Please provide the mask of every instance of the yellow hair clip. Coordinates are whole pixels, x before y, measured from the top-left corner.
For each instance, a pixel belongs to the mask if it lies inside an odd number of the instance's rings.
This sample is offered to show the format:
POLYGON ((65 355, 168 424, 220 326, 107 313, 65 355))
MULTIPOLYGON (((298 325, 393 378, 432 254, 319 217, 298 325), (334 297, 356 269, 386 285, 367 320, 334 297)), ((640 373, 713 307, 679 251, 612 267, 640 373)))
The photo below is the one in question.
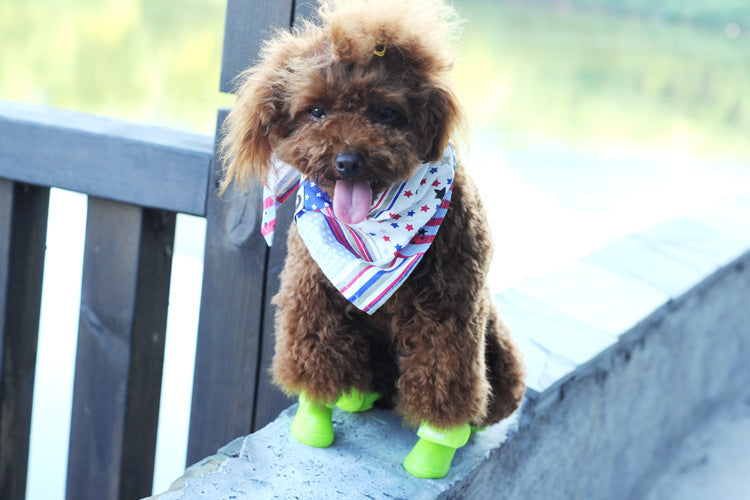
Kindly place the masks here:
POLYGON ((375 47, 374 54, 380 57, 384 57, 386 50, 386 44, 383 42, 378 42, 375 47))

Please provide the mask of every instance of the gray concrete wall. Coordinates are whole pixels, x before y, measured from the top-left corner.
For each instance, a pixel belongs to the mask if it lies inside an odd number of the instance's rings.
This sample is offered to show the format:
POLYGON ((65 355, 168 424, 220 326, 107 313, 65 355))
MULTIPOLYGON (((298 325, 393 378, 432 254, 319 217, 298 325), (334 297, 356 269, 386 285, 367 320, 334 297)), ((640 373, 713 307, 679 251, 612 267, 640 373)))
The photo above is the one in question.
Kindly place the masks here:
POLYGON ((750 257, 750 252, 707 279, 679 299, 664 305, 623 336, 620 341, 545 391, 527 406, 518 432, 467 477, 439 498, 491 498, 490 491, 506 499, 618 499, 641 498, 666 465, 680 443, 718 407, 740 394, 750 383, 750 257))

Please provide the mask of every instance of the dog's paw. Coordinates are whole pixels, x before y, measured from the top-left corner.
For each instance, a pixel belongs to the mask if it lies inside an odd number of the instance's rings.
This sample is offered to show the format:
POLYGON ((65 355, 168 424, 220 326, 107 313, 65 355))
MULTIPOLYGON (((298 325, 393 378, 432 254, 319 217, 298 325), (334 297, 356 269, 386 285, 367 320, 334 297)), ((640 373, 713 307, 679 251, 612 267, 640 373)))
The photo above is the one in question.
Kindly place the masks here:
POLYGON ((372 408, 374 402, 378 400, 381 396, 380 394, 375 392, 371 393, 364 393, 352 388, 350 392, 342 394, 335 405, 347 412, 359 412, 366 411, 372 408))
POLYGON ((296 414, 292 422, 290 431, 293 437, 300 443, 315 447, 322 448, 328 447, 333 443, 334 439, 332 420, 332 407, 328 405, 322 405, 311 402, 301 393, 299 400, 299 406, 296 414))

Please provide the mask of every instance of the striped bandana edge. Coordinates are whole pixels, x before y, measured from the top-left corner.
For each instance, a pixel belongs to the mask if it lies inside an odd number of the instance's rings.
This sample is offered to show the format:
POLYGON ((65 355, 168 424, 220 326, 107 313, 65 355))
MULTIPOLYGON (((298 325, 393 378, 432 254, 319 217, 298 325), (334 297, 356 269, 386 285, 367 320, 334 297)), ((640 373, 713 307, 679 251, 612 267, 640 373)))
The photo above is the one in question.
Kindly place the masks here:
POLYGON ((372 314, 389 299, 414 270, 433 241, 449 207, 457 159, 453 147, 449 145, 438 162, 420 165, 414 176, 405 182, 392 186, 376 198, 366 219, 357 224, 347 225, 337 220, 333 212, 331 199, 312 182, 303 178, 291 167, 284 164, 276 165, 264 188, 264 209, 261 231, 270 247, 272 243, 277 207, 297 189, 297 204, 295 215, 298 231, 311 255, 332 284, 354 305, 368 314, 372 314))

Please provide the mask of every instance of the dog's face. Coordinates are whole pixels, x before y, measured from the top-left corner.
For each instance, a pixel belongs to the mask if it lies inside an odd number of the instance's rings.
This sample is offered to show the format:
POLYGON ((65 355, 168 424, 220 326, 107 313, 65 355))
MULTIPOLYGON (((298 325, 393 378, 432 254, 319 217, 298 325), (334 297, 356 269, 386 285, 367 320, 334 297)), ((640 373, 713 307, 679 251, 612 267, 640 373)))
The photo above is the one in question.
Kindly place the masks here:
MULTIPOLYGON (((227 178, 265 177, 272 153, 314 181, 334 199, 334 209, 338 217, 346 212, 356 223, 377 193, 394 183, 408 179, 420 163, 439 160, 462 113, 446 76, 452 64, 452 55, 440 52, 440 26, 423 27, 424 13, 409 12, 409 8, 424 7, 432 2, 402 0, 379 6, 375 14, 371 2, 356 0, 322 6, 323 27, 308 25, 296 34, 280 34, 265 46, 261 62, 243 75, 244 81, 238 92, 238 101, 227 121, 225 148, 228 154, 227 178)), ((429 17, 441 16, 441 12, 432 12, 429 17)))

